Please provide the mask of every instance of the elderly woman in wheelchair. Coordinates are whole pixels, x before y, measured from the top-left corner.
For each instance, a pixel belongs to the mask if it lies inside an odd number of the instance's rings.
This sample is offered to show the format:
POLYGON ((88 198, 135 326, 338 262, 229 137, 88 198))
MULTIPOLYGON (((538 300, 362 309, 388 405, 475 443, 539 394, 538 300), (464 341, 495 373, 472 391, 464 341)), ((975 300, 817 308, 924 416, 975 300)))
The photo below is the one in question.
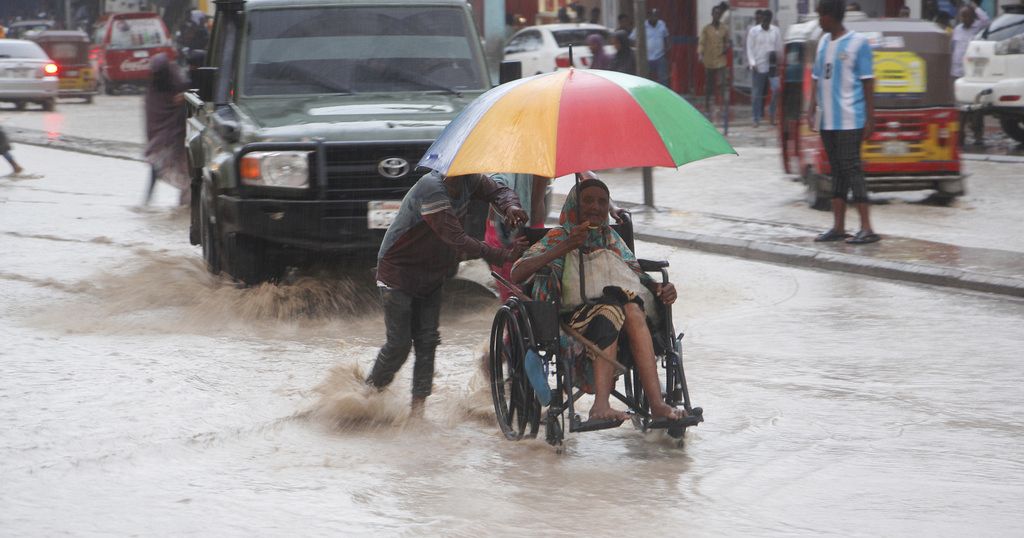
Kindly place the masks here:
POLYGON ((504 305, 496 317, 491 340, 491 360, 495 378, 512 385, 507 388, 491 383, 500 426, 508 438, 521 438, 528 426, 535 435, 540 419, 540 404, 549 405, 546 423, 548 441, 555 445, 561 441, 564 420, 558 417, 569 410, 570 431, 588 431, 618 426, 632 414, 611 407, 610 395, 626 404, 641 427, 666 428, 678 438, 687 427, 702 421, 702 409, 690 407, 679 349, 680 341, 672 336, 670 305, 676 300, 676 290, 668 280, 664 262, 639 262, 625 241, 608 223, 610 197, 606 184, 594 178, 580 182, 567 198, 560 217, 560 226, 549 230, 512 267, 511 280, 529 287, 532 301, 521 294, 504 305), (556 388, 547 402, 536 403, 533 393, 542 394, 548 390, 545 373, 530 375, 530 355, 537 356, 536 348, 556 366, 556 388), (573 412, 573 403, 582 392, 571 393, 577 388, 594 393, 595 400, 585 424, 573 412), (632 368, 625 372, 626 395, 615 391, 617 370, 622 370, 616 358, 620 358, 632 368), (657 370, 659 355, 666 370, 666 388, 662 388, 657 370), (504 352, 506 365, 502 367, 504 344, 522 342, 518 352, 504 352), (662 271, 663 282, 656 282, 647 271, 662 271), (583 265, 583 283, 580 277, 580 258, 583 265), (575 360, 587 355, 593 360, 575 360), (559 305, 556 315, 552 303, 559 305), (521 380, 529 375, 529 384, 521 380))

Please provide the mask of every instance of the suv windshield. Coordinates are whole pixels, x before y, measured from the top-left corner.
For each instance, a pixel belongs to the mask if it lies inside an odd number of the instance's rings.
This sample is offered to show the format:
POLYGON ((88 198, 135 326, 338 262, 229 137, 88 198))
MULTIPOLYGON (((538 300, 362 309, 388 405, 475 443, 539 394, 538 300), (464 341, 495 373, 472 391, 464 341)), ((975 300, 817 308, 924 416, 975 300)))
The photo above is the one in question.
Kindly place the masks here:
POLYGON ((984 31, 978 37, 979 40, 997 41, 1002 41, 1023 33, 1024 33, 1024 13, 1006 13, 994 19, 984 31))
POLYGON ((484 90, 489 85, 479 67, 481 62, 471 36, 463 10, 455 7, 361 7, 299 8, 253 11, 248 18, 248 43, 242 88, 245 96, 414 91, 441 91, 455 93, 465 90, 484 90))
POLYGON ((564 48, 570 45, 575 47, 580 46, 587 46, 586 40, 589 35, 596 34, 602 37, 605 43, 609 43, 609 32, 604 29, 595 29, 579 28, 581 29, 561 30, 552 32, 554 38, 559 48, 564 48))

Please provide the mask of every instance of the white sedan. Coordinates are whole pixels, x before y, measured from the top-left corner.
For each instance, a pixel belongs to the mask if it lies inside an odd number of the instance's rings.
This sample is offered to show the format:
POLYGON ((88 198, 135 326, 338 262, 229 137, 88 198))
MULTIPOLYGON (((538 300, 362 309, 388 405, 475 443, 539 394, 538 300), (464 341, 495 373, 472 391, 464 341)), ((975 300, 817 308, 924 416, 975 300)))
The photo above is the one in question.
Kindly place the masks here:
POLYGON ((577 68, 590 68, 592 55, 587 43, 587 37, 592 34, 598 34, 604 39, 606 54, 613 57, 616 51, 612 41, 612 32, 605 26, 584 23, 574 24, 569 23, 533 26, 524 28, 512 36, 504 48, 504 61, 521 61, 523 75, 528 76, 536 74, 550 72, 569 67, 569 45, 573 45, 573 65, 577 68))
POLYGON ((1 39, 0 44, 0 102, 12 102, 20 110, 24 109, 27 103, 37 103, 47 111, 53 111, 58 93, 58 65, 52 61, 41 47, 33 41, 10 39, 1 39))

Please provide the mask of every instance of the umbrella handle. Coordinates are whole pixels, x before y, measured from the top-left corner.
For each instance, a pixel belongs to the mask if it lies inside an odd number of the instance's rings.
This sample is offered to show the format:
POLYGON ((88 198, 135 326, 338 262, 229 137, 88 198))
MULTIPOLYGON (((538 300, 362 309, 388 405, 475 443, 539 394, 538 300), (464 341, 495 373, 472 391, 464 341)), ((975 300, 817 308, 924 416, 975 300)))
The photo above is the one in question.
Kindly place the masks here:
MULTIPOLYGON (((585 270, 584 243, 578 248, 579 264, 578 262, 579 269, 581 304, 587 304, 585 281, 585 270)), ((581 207, 581 198, 580 185, 582 178, 582 173, 576 173, 575 178, 576 182, 575 189, 576 202, 577 226, 583 226, 581 207)), ((571 47, 570 49, 570 60, 571 58, 571 47)))

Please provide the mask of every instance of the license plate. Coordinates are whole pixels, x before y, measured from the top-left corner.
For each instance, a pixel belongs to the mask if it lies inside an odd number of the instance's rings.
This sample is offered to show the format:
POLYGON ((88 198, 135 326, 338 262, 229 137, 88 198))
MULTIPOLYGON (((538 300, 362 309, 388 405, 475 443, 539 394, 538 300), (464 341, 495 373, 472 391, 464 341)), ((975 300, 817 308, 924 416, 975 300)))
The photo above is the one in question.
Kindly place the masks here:
POLYGON ((882 149, 883 153, 891 155, 904 155, 909 153, 909 146, 906 142, 900 141, 886 141, 882 143, 882 149))
POLYGON ((74 77, 79 75, 79 72, 76 70, 70 70, 66 72, 66 75, 70 77, 74 77))
POLYGON ((134 51, 133 53, 133 57, 138 58, 146 58, 149 56, 148 52, 144 51, 134 51))
POLYGON ((372 201, 368 202, 367 225, 368 229, 387 229, 394 221, 401 206, 401 201, 395 200, 390 201, 372 201))
POLYGON ((986 65, 987 67, 988 59, 986 58, 973 58, 973 76, 978 77, 984 76, 986 65))

